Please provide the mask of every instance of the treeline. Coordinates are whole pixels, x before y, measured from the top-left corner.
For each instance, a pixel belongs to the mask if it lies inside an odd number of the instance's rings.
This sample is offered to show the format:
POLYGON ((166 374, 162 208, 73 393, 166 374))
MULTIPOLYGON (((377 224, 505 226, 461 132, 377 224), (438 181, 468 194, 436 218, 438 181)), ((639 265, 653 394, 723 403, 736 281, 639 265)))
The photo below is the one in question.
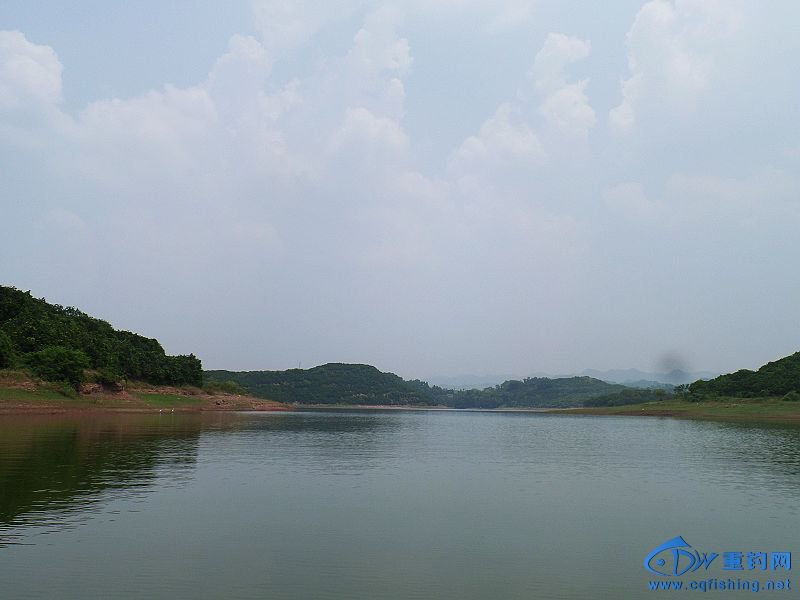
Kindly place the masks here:
POLYGON ((442 404, 458 408, 512 408, 569 407, 579 406, 588 399, 604 394, 612 393, 625 389, 622 385, 609 383, 589 377, 554 378, 534 377, 521 380, 509 380, 499 385, 481 390, 442 390, 438 396, 442 404))
POLYGON ((748 398, 778 396, 789 396, 789 399, 794 399, 800 391, 800 351, 764 365, 755 371, 744 369, 705 381, 701 380, 692 383, 685 389, 678 390, 688 393, 690 399, 700 399, 721 396, 748 398))
POLYGON ((354 364, 332 363, 308 369, 292 369, 284 371, 253 371, 249 372, 205 371, 207 382, 235 382, 254 396, 280 402, 304 404, 404 405, 427 405, 435 403, 429 387, 424 382, 406 381, 394 374, 381 372, 373 366, 354 364))
POLYGON ((431 405, 461 408, 515 408, 580 406, 585 400, 599 395, 615 393, 625 389, 623 385, 611 384, 588 377, 578 377, 554 379, 534 378, 507 381, 500 385, 480 390, 452 390, 430 385, 420 380, 405 380, 394 374, 381 372, 373 366, 334 363, 303 370, 234 372, 228 371, 205 371, 206 381, 233 381, 255 396, 275 401, 302 404, 403 405, 431 405))
POLYGON ((65 381, 76 387, 84 380, 86 370, 91 370, 95 379, 102 383, 114 383, 127 379, 162 385, 202 385, 203 375, 201 361, 193 355, 167 356, 157 340, 148 338, 126 331, 117 331, 107 322, 91 317, 75 308, 51 304, 12 287, 0 286, 0 368, 27 368, 43 379, 54 381, 65 381))
POLYGON ((584 406, 589 407, 598 407, 619 406, 649 402, 660 401, 672 396, 666 389, 627 388, 617 392, 598 396, 588 399, 584 402, 584 406))

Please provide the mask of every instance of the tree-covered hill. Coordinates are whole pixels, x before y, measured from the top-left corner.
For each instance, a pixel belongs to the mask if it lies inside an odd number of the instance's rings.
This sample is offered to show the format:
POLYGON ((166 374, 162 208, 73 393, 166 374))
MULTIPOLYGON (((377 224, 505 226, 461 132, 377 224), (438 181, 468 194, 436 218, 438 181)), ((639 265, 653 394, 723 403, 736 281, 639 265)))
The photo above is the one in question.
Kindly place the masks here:
POLYGON ((520 380, 508 380, 499 385, 481 390, 438 390, 438 400, 440 404, 461 408, 524 408, 569 407, 581 406, 587 400, 601 395, 614 393, 626 389, 623 385, 611 384, 586 376, 555 378, 537 377, 520 380))
POLYGON ((193 355, 167 356, 158 341, 129 332, 116 330, 107 322, 91 317, 75 308, 51 304, 12 287, 0 286, 0 368, 29 368, 38 376, 48 380, 64 380, 75 386, 80 383, 85 369, 95 370, 102 381, 111 382, 127 379, 162 385, 202 385, 202 368, 200 360, 193 355))
POLYGON ((434 405, 461 408, 501 408, 560 407, 581 406, 585 400, 596 396, 618 392, 626 388, 622 385, 610 384, 588 377, 576 377, 555 379, 539 378, 507 381, 500 385, 480 390, 449 390, 417 380, 404 380, 395 374, 382 372, 372 366, 334 363, 303 370, 234 372, 228 371, 205 371, 205 378, 211 381, 234 381, 255 396, 271 400, 301 404, 405 405, 434 405))
POLYGON ((748 398, 757 397, 781 396, 795 392, 800 392, 800 351, 793 354, 762 366, 756 371, 744 369, 705 381, 696 381, 689 386, 689 394, 694 397, 715 396, 724 396, 748 398))
POLYGON ((382 372, 373 366, 357 364, 330 363, 309 369, 292 369, 284 371, 264 371, 236 372, 216 370, 204 372, 208 381, 232 381, 240 385, 254 396, 275 401, 305 404, 411 405, 434 404, 430 388, 420 382, 407 382, 395 374, 382 372))

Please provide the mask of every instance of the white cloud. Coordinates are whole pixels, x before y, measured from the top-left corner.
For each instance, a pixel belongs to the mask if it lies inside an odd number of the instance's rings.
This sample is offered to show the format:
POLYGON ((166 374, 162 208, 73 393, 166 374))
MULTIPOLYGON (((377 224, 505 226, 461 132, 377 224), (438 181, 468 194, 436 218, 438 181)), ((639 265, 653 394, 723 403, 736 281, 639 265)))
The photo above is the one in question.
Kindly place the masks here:
POLYGON ((585 90, 587 82, 582 82, 568 85, 547 96, 541 106, 540 111, 547 121, 561 131, 569 134, 585 135, 596 123, 595 112, 589 103, 585 90))
POLYGON ((494 173, 508 169, 531 169, 542 166, 546 159, 546 154, 536 133, 523 123, 515 122, 516 115, 514 107, 507 103, 499 106, 494 115, 483 124, 478 134, 467 137, 448 162, 448 170, 456 176, 472 176, 478 174, 494 173))
POLYGON ((559 33, 549 33, 541 50, 536 54, 530 74, 533 80, 535 89, 538 93, 545 95, 555 92, 567 85, 565 70, 567 66, 589 56, 591 49, 591 43, 574 37, 559 33))
POLYGON ((496 177, 499 172, 506 172, 510 169, 529 170, 542 166, 550 155, 557 154, 572 158, 587 151, 588 132, 595 124, 596 118, 585 91, 589 81, 568 82, 566 70, 569 65, 588 56, 591 49, 591 42, 558 33, 550 33, 547 37, 514 101, 501 104, 492 117, 485 122, 477 135, 469 136, 451 157, 448 163, 449 171, 460 175, 489 173, 496 177), (539 130, 531 123, 529 105, 538 102, 538 114, 545 118, 539 130))
POLYGON ((0 31, 0 111, 16 110, 28 108, 31 104, 40 109, 50 107, 59 103, 61 99, 61 80, 62 66, 54 50, 48 46, 35 44, 27 40, 24 34, 18 31, 0 31))
POLYGON ((408 40, 397 34, 398 27, 403 17, 397 10, 382 8, 366 15, 361 26, 353 38, 351 46, 345 56, 329 59, 324 64, 323 69, 314 82, 315 93, 326 106, 319 106, 320 112, 343 111, 356 107, 365 107, 375 114, 400 119, 404 113, 405 90, 403 79, 410 71, 413 61, 408 40))
POLYGON ((490 19, 488 26, 489 32, 496 33, 502 33, 528 23, 532 21, 534 5, 538 4, 536 0, 512 0, 502 3, 498 3, 495 5, 498 12, 490 19))
MULTIPOLYGON (((458 33, 475 49, 462 60, 497 54, 512 37, 483 34, 532 22, 531 2, 490 3, 486 0, 415 1, 389 7, 370 1, 339 4, 257 2, 259 36, 233 35, 228 48, 195 83, 163 86, 128 97, 101 98, 77 110, 61 100, 61 65, 54 49, 32 43, 17 31, 0 34, 0 147, 18 203, 3 207, 1 253, 18 257, 20 281, 45 264, 56 231, 83 241, 68 256, 111 282, 102 289, 119 290, 118 308, 137 286, 163 293, 158 305, 179 317, 188 303, 200 319, 235 299, 244 307, 227 316, 224 334, 236 330, 252 355, 244 364, 231 348, 229 367, 278 368, 286 355, 301 357, 305 345, 326 361, 342 358, 318 336, 336 321, 337 345, 370 361, 375 349, 353 332, 371 332, 394 369, 410 327, 417 327, 418 346, 450 357, 456 367, 466 356, 478 364, 489 355, 478 342, 483 336, 526 370, 531 347, 545 358, 554 343, 570 358, 575 350, 561 333, 573 327, 574 339, 596 338, 598 348, 632 320, 651 318, 638 293, 649 289, 654 302, 708 251, 719 261, 715 273, 733 269, 727 248, 740 260, 748 255, 735 244, 748 239, 752 250, 771 245, 775 229, 781 242, 792 241, 800 207, 797 181, 790 167, 797 155, 790 131, 782 131, 777 151, 769 145, 776 134, 766 131, 759 143, 773 154, 763 155, 744 138, 738 164, 769 164, 770 155, 787 168, 753 168, 745 176, 720 159, 716 169, 675 131, 674 148, 686 148, 686 159, 670 148, 629 156, 594 126, 604 84, 620 75, 603 71, 614 59, 588 56, 607 51, 605 30, 579 29, 596 43, 561 33, 548 33, 513 75, 459 84, 459 101, 436 105, 443 90, 426 62, 458 33), (445 123, 456 141, 450 154, 425 153, 419 110, 438 110, 427 123, 445 123), (600 297, 606 329, 574 316, 594 313, 600 297), (214 273, 220 287, 196 278, 197 272, 214 273), (42 247, 26 258, 25 236, 42 247)), ((720 49, 741 25, 735 4, 657 0, 644 5, 629 33, 630 64, 612 120, 620 129, 633 128, 654 110, 691 111, 693 99, 714 96, 720 49)), ((742 117, 719 102, 718 121, 733 138, 742 117)), ((69 278, 50 269, 38 277, 70 285, 69 278)), ((219 357, 217 345, 185 349, 219 357)), ((575 360, 606 359, 606 347, 575 360)), ((773 69, 791 82, 790 69, 777 63, 773 69)), ((538 32, 566 24, 543 21, 538 32)), ((706 284, 698 269, 693 283, 706 284)), ((617 348, 615 356, 637 358, 617 348)))
POLYGON ((313 0, 293 0, 289 2, 281 0, 251 0, 250 4, 256 27, 261 34, 264 45, 273 52, 278 53, 295 49, 312 39, 323 28, 330 23, 349 17, 362 2, 350 0, 340 0, 336 2, 317 2, 313 0))
POLYGON ((331 151, 337 153, 349 147, 356 147, 358 151, 366 153, 369 158, 374 158, 383 154, 393 157, 401 157, 407 152, 409 143, 407 136, 397 122, 391 119, 383 117, 378 117, 365 108, 359 107, 348 110, 343 125, 334 133, 331 144, 331 151))
POLYGON ((743 26, 741 3, 737 0, 652 0, 644 5, 638 13, 627 35, 629 76, 621 84, 622 102, 609 112, 611 127, 622 133, 630 131, 637 123, 637 115, 643 104, 664 104, 672 111, 687 111, 694 107, 698 96, 708 91, 714 80, 716 65, 715 54, 721 51, 723 42, 743 26))
POLYGON ((205 86, 217 105, 223 108, 228 115, 246 114, 254 110, 254 105, 265 87, 271 70, 272 60, 264 46, 250 36, 233 35, 230 41, 227 52, 216 61, 210 72, 205 86))
POLYGON ((397 26, 401 19, 400 13, 387 7, 366 16, 362 27, 354 37, 354 43, 346 58, 359 75, 366 79, 371 79, 377 77, 386 72, 392 72, 401 75, 405 74, 411 66, 412 62, 408 40, 400 38, 396 35, 397 26))
POLYGON ((77 163, 82 172, 107 185, 124 188, 137 182, 146 183, 174 177, 183 178, 191 171, 198 168, 198 152, 208 147, 209 130, 216 119, 215 104, 202 88, 179 89, 168 85, 162 92, 153 91, 141 96, 126 100, 115 99, 94 102, 78 114, 70 134, 64 142, 73 146, 73 151, 63 156, 62 160, 69 164, 77 163))
MULTIPOLYGON (((585 79, 574 82, 568 81, 566 72, 569 65, 588 57, 591 51, 591 42, 558 33, 549 33, 543 46, 536 56, 528 77, 532 81, 535 95, 540 100, 539 112, 545 119, 548 126, 553 129, 557 137, 564 136, 575 138, 568 141, 571 152, 584 149, 588 132, 596 123, 595 111, 591 106, 586 93, 589 80, 585 79), (581 144, 581 148, 575 148, 576 141, 581 144)), ((522 93, 524 98, 528 93, 522 93)))

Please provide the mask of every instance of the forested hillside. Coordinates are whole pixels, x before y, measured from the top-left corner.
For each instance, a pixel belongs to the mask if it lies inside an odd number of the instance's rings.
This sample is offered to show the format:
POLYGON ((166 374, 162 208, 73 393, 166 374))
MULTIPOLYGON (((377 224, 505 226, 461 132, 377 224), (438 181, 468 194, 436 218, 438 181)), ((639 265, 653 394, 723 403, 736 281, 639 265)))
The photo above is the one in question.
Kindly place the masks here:
POLYGON ((193 355, 167 356, 158 341, 129 332, 116 330, 107 322, 91 317, 75 308, 51 304, 12 287, 0 286, 0 368, 27 368, 42 379, 67 382, 76 387, 81 382, 87 369, 94 371, 94 376, 101 381, 110 383, 125 379, 136 380, 154 384, 179 385, 202 385, 202 368, 200 360, 193 355))
POLYGON ((689 386, 690 396, 701 397, 707 396, 756 397, 780 396, 800 392, 800 351, 793 354, 762 366, 756 371, 744 369, 706 381, 696 381, 689 386))
POLYGON ((555 379, 539 378, 507 381, 500 385, 480 390, 449 390, 417 380, 404 380, 395 374, 382 372, 372 366, 334 363, 303 370, 235 372, 227 371, 205 371, 206 379, 219 382, 233 381, 255 396, 271 400, 301 404, 407 405, 434 405, 461 408, 501 408, 559 407, 580 406, 585 400, 604 394, 611 394, 626 389, 623 385, 610 384, 588 377, 576 377, 555 379))
POLYGON ((410 405, 434 404, 430 388, 422 382, 408 382, 396 375, 382 372, 373 366, 356 364, 331 363, 308 369, 292 369, 284 371, 253 371, 249 372, 205 371, 205 378, 210 381, 234 381, 256 397, 283 402, 307 404, 410 405))

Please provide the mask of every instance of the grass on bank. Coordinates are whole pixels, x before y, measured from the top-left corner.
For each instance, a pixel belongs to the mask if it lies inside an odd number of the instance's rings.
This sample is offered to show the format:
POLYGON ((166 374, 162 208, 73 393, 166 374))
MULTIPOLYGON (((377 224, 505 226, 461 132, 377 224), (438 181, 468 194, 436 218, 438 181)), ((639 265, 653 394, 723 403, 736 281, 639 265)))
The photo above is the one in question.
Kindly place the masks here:
POLYGON ((28 389, 16 387, 0 387, 0 407, 18 405, 29 405, 34 406, 39 404, 53 406, 125 408, 185 408, 202 407, 205 402, 204 398, 196 396, 167 393, 145 392, 134 390, 125 396, 116 396, 112 394, 95 394, 85 395, 58 389, 54 386, 46 385, 33 389, 28 389))
POLYGON ((0 369, 0 411, 49 410, 67 409, 72 410, 90 409, 95 410, 154 410, 171 409, 185 411, 220 410, 287 410, 285 406, 269 401, 251 397, 240 386, 227 382, 214 382, 201 388, 194 386, 158 386, 136 381, 105 383, 97 379, 92 371, 87 371, 84 376, 89 389, 80 393, 71 385, 65 382, 46 382, 34 376, 30 371, 22 369, 0 369))
POLYGON ((717 399, 694 402, 681 399, 672 399, 655 402, 606 407, 579 408, 566 411, 553 411, 573 414, 656 416, 669 416, 683 418, 774 422, 800 422, 800 402, 786 400, 782 397, 752 398, 742 398, 725 397, 717 399))
POLYGON ((66 395, 60 391, 52 389, 38 389, 34 390, 15 388, 0 388, 0 402, 35 402, 40 401, 51 402, 56 401, 60 402, 76 400, 73 396, 66 395))
POLYGON ((199 396, 204 392, 198 388, 180 388, 178 393, 171 393, 172 390, 154 389, 154 386, 132 382, 128 385, 126 394, 116 394, 108 391, 97 394, 79 394, 74 387, 65 382, 46 382, 35 377, 30 371, 17 369, 0 369, 0 406, 27 405, 53 405, 79 407, 95 407, 99 406, 149 408, 190 407, 202 405, 203 399, 199 396))

